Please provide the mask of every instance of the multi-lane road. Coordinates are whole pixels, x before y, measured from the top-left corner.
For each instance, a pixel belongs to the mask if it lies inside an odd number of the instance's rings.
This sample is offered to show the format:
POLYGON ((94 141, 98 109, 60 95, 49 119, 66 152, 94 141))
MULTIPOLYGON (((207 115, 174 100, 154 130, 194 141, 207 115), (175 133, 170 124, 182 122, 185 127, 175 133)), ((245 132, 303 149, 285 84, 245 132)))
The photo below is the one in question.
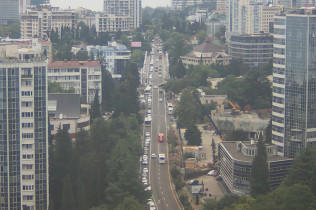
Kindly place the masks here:
MULTIPOLYGON (((182 209, 181 204, 174 190, 169 171, 168 152, 168 146, 166 141, 168 137, 168 133, 167 133, 170 122, 170 116, 167 112, 167 103, 164 91, 158 87, 159 85, 165 82, 168 77, 168 71, 166 63, 166 57, 164 54, 160 60, 158 50, 155 50, 154 56, 149 56, 146 62, 154 61, 153 67, 154 71, 150 71, 150 64, 146 65, 148 69, 146 69, 147 81, 146 83, 152 87, 151 92, 151 105, 146 104, 151 108, 151 115, 152 121, 150 127, 146 126, 143 133, 150 132, 151 136, 151 140, 148 158, 148 166, 149 171, 148 176, 148 181, 151 187, 152 196, 158 210, 173 210, 182 209), (159 154, 166 154, 166 164, 159 164, 159 154), (158 142, 158 133, 163 133, 165 137, 165 142, 158 142), (151 154, 157 154, 157 158, 151 158, 151 154)), ((145 96, 146 101, 148 104, 148 95, 145 96)), ((148 108, 146 113, 148 115, 148 108)))

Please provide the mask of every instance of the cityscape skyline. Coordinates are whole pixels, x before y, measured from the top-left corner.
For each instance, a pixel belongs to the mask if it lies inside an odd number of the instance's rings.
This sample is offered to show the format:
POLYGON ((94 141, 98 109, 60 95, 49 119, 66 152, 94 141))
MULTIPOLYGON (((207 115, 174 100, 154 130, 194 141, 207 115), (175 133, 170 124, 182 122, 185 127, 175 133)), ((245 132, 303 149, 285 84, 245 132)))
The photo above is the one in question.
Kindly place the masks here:
MULTIPOLYGON (((80 0, 70 0, 66 1, 60 0, 51 0, 51 4, 54 6, 57 6, 63 8, 69 8, 74 9, 79 7, 83 7, 89 9, 97 11, 103 11, 103 0, 92 0, 88 1, 80 0)), ((142 6, 143 8, 148 7, 148 6, 153 8, 158 7, 172 6, 171 5, 171 0, 162 0, 158 1, 146 0, 142 0, 142 6)))

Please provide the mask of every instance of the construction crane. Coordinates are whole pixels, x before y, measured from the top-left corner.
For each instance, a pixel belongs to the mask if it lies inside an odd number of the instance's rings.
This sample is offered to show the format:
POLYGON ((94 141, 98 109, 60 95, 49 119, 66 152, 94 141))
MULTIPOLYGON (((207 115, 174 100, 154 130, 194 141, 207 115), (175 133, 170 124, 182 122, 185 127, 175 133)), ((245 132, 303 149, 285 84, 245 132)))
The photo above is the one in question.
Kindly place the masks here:
POLYGON ((219 135, 221 139, 223 139, 220 131, 215 124, 212 119, 210 113, 207 112, 202 104, 200 100, 199 94, 197 90, 192 90, 192 94, 199 105, 201 107, 203 115, 207 116, 207 117, 214 128, 217 134, 218 135, 219 135))

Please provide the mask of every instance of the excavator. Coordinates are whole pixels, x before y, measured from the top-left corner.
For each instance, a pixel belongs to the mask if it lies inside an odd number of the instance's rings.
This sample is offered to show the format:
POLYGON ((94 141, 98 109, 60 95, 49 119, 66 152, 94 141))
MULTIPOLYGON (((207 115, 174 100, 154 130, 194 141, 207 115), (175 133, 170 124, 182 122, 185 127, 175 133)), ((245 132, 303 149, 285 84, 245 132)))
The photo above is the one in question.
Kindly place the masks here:
POLYGON ((240 106, 231 102, 230 100, 226 100, 226 101, 232 108, 232 114, 240 114, 240 106))

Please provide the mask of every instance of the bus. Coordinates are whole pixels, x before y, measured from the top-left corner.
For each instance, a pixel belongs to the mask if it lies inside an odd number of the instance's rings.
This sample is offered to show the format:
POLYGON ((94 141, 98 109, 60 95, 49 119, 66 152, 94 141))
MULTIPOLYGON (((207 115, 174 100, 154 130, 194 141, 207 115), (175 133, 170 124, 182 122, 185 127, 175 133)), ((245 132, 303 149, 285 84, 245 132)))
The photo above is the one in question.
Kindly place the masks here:
POLYGON ((151 121, 152 121, 151 117, 145 117, 145 119, 144 123, 146 127, 152 126, 151 125, 151 121))
POLYGON ((165 154, 161 153, 160 155, 159 153, 159 164, 165 164, 166 160, 165 154))
POLYGON ((159 133, 158 136, 158 142, 164 142, 164 134, 163 133, 159 133))

